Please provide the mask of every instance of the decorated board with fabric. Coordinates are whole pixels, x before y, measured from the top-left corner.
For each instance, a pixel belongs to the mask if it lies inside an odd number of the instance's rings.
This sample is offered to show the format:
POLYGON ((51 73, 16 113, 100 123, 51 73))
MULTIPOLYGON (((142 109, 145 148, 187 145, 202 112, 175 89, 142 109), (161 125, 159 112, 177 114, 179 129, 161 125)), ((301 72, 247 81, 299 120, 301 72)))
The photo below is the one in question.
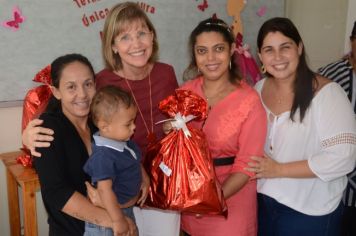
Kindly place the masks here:
MULTIPOLYGON (((96 72, 104 67, 101 51, 100 33, 107 13, 114 4, 121 2, 117 0, 53 0, 49 1, 37 0, 26 1, 22 0, 0 0, 0 70, 0 102, 13 101, 22 101, 29 90, 39 84, 32 81, 33 76, 42 68, 49 64, 60 55, 76 52, 87 56, 93 64, 96 72)), ((254 39, 247 43, 253 48, 255 45, 255 37, 258 28, 266 18, 284 15, 284 1, 276 0, 268 0, 246 1, 242 12, 236 12, 234 4, 228 4, 229 0, 187 0, 183 1, 169 0, 147 0, 145 1, 136 1, 145 11, 155 26, 158 34, 160 60, 174 66, 178 79, 181 80, 184 69, 188 65, 187 42, 191 30, 196 26, 198 22, 215 14, 220 18, 231 24, 241 15, 244 31, 248 37, 254 39), (226 10, 228 6, 233 7, 231 11, 226 10)))

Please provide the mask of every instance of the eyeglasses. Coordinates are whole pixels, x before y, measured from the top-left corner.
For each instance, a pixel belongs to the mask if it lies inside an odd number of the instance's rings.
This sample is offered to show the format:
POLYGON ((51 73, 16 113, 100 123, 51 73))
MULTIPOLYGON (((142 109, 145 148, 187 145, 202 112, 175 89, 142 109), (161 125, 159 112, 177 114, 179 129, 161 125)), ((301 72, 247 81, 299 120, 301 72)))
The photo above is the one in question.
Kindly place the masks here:
POLYGON ((142 31, 137 31, 135 36, 134 36, 131 34, 125 34, 118 36, 119 37, 114 40, 117 42, 124 45, 128 45, 134 42, 134 38, 139 41, 142 42, 148 42, 153 39, 150 37, 152 36, 152 32, 142 31))

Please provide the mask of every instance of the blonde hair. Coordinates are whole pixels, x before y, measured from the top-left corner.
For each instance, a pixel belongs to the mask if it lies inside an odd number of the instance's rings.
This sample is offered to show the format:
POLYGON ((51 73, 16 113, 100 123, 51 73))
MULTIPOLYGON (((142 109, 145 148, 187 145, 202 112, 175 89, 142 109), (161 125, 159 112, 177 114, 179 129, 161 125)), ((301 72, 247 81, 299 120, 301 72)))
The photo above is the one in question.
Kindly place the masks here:
POLYGON ((121 105, 127 108, 132 106, 136 106, 136 105, 131 94, 120 88, 112 85, 108 85, 98 90, 92 100, 90 109, 91 111, 91 115, 94 125, 98 126, 98 122, 101 120, 110 123, 114 114, 119 110, 121 105))
POLYGON ((153 33, 153 45, 152 54, 148 61, 152 63, 156 61, 158 56, 158 44, 156 31, 152 23, 144 11, 140 8, 138 4, 131 2, 124 2, 116 5, 110 10, 105 21, 103 32, 102 41, 102 52, 105 63, 107 68, 113 71, 120 70, 123 66, 121 58, 119 54, 115 54, 112 49, 112 46, 116 37, 122 32, 134 21, 140 21, 147 26, 149 30, 153 33))

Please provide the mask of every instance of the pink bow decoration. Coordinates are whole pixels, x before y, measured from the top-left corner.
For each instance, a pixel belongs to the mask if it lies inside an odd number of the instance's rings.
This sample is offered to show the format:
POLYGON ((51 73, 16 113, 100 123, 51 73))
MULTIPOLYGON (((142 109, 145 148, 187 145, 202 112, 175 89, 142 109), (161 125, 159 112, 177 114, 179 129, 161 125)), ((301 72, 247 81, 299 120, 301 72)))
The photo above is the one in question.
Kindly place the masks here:
POLYGON ((247 44, 242 45, 244 46, 240 46, 240 45, 236 47, 235 51, 242 55, 243 55, 248 58, 251 58, 251 55, 249 51, 250 50, 250 46, 247 44))
POLYGON ((249 84, 253 85, 258 82, 261 78, 261 76, 259 68, 255 60, 251 54, 250 52, 250 48, 248 44, 243 44, 243 37, 241 33, 238 33, 235 40, 236 46, 235 52, 234 55, 234 62, 239 69, 241 73, 241 75, 249 84))

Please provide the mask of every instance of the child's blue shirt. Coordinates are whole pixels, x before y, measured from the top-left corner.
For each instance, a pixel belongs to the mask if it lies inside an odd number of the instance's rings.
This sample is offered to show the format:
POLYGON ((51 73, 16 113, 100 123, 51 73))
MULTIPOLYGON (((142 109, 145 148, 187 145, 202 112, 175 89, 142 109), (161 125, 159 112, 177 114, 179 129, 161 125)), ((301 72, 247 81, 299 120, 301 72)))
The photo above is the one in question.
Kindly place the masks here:
POLYGON ((138 194, 140 190, 142 180, 141 165, 141 154, 139 148, 133 141, 121 142, 99 136, 98 133, 93 135, 94 139, 92 146, 92 154, 84 166, 84 171, 91 176, 91 180, 94 185, 100 180, 111 179, 113 183, 112 186, 113 190, 116 195, 117 199, 120 204, 124 204, 138 194))

